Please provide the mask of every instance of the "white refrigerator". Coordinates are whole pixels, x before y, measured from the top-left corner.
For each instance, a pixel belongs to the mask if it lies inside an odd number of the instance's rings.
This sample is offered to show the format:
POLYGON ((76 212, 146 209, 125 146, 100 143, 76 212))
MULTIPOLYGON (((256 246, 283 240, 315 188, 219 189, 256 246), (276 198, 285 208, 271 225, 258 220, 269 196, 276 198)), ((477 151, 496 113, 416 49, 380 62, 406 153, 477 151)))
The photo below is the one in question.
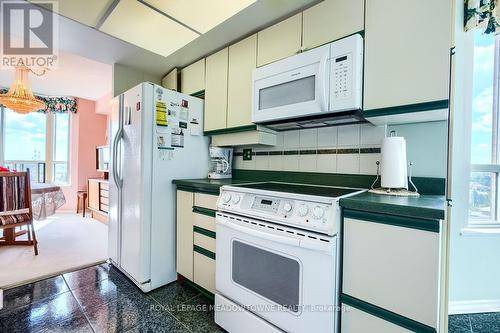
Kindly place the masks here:
POLYGON ((114 99, 110 123, 110 148, 111 153, 109 203, 109 256, 112 264, 122 271, 142 290, 146 292, 176 280, 176 193, 172 179, 204 178, 208 174, 208 138, 203 136, 203 100, 160 87, 151 83, 142 83, 114 99))

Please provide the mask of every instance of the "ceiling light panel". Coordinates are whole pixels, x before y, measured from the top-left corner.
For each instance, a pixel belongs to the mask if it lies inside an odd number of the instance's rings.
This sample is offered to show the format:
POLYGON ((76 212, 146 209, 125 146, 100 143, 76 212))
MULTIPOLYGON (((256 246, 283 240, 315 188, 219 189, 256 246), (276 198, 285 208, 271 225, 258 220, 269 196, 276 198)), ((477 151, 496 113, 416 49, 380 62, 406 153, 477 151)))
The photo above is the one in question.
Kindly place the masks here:
POLYGON ((176 19, 197 31, 205 33, 242 10, 255 2, 255 0, 144 0, 145 2, 176 19))
POLYGON ((101 26, 100 30, 111 35, 166 57, 199 36, 197 34, 136 0, 121 0, 113 11, 101 26))
POLYGON ((110 5, 113 0, 65 0, 61 1, 58 1, 56 12, 61 15, 89 26, 95 27, 110 5))

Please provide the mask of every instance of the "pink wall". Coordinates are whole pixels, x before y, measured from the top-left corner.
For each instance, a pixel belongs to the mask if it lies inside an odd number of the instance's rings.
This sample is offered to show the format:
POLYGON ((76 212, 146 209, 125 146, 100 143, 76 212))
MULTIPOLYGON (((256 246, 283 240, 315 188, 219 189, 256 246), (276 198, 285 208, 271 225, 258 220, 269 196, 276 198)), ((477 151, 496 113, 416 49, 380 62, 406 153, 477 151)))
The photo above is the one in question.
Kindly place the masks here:
POLYGON ((96 102, 89 100, 78 98, 78 112, 72 116, 71 120, 70 177, 70 185, 62 188, 66 198, 66 204, 59 209, 64 210, 76 210, 77 198, 77 190, 87 190, 87 179, 102 177, 102 173, 96 172, 96 163, 95 150, 97 146, 107 145, 107 115, 95 114, 96 108, 96 102))

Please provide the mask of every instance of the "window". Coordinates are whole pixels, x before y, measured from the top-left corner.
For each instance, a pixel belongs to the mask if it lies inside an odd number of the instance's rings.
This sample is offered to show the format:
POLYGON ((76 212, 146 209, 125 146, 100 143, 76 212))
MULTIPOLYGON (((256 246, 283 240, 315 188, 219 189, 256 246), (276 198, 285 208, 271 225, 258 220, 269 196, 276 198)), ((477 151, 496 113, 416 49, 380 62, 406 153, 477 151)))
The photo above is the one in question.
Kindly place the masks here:
POLYGON ((69 184, 69 113, 58 113, 53 115, 54 120, 53 141, 53 153, 54 151, 53 160, 53 164, 52 168, 53 172, 53 179, 56 184, 69 184))
POLYGON ((4 163, 8 167, 18 170, 30 170, 31 179, 36 182, 53 182, 60 185, 69 184, 69 177, 70 115, 66 113, 46 114, 36 112, 23 115, 6 108, 0 107, 1 124, 0 132, 3 136, 0 149, 0 164, 4 163))
POLYGON ((473 225, 481 225, 486 226, 499 224, 499 202, 498 187, 500 170, 499 123, 499 106, 500 96, 499 92, 500 66, 499 62, 500 50, 500 36, 486 35, 476 32, 474 39, 474 63, 473 86, 472 122, 471 137, 471 176, 469 196, 469 223, 473 225))

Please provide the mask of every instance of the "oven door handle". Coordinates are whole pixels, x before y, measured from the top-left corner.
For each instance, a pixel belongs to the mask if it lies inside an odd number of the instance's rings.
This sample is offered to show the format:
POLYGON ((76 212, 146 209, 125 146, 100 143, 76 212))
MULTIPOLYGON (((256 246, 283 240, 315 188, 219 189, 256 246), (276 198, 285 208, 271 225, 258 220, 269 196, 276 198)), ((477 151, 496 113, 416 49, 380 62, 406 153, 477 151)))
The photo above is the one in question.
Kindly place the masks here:
POLYGON ((276 235, 274 234, 263 232, 246 227, 235 224, 236 223, 229 222, 222 218, 217 217, 216 222, 230 229, 243 233, 256 237, 263 239, 269 240, 274 242, 278 242, 278 243, 300 247, 300 241, 297 239, 289 237, 276 235))

